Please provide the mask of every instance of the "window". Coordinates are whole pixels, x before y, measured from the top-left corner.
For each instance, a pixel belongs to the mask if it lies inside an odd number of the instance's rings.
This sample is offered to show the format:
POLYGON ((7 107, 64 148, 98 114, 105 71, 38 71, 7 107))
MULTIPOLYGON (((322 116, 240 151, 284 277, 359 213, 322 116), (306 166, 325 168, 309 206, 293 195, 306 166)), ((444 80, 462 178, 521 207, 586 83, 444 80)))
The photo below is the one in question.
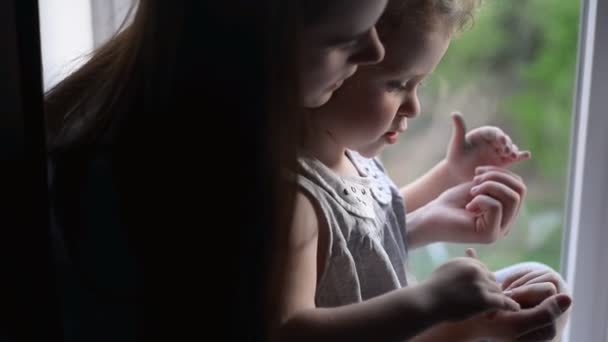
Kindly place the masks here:
MULTIPOLYGON (((444 156, 451 129, 448 113, 456 109, 462 111, 470 128, 490 124, 504 128, 521 148, 533 150, 533 159, 516 167, 516 171, 523 175, 530 189, 518 221, 510 236, 490 248, 479 245, 480 257, 494 269, 525 260, 541 261, 561 271, 570 286, 575 303, 563 341, 608 341, 606 322, 608 318, 608 249, 605 245, 608 240, 608 147, 608 116, 606 112, 608 105, 608 32, 608 2, 595 0, 557 2, 548 0, 532 0, 527 2, 487 2, 472 29, 456 39, 440 67, 422 92, 423 115, 412 122, 400 145, 387 151, 383 158, 388 170, 400 184, 406 184, 427 170, 444 156)), ((465 247, 436 244, 413 253, 411 260, 414 273, 423 279, 434 267, 449 257, 462 255, 465 247)))
MULTIPOLYGON (((568 155, 570 143, 572 96, 575 84, 579 13, 579 2, 573 1, 532 0, 524 2, 502 1, 485 2, 471 28, 455 37, 442 63, 420 91, 422 110, 420 117, 410 121, 410 126, 399 145, 388 149, 383 157, 386 167, 400 186, 408 183, 428 170, 444 157, 452 128, 450 113, 455 110, 462 112, 469 129, 485 125, 496 125, 509 134, 520 148, 532 151, 533 158, 511 168, 524 177, 528 188, 528 194, 516 223, 507 237, 495 244, 475 246, 481 258, 493 271, 523 261, 539 261, 559 270, 565 200, 567 188, 568 155)), ((413 273, 423 280, 435 268, 449 257, 462 256, 469 245, 457 245, 438 243, 412 252, 410 262, 413 273)))

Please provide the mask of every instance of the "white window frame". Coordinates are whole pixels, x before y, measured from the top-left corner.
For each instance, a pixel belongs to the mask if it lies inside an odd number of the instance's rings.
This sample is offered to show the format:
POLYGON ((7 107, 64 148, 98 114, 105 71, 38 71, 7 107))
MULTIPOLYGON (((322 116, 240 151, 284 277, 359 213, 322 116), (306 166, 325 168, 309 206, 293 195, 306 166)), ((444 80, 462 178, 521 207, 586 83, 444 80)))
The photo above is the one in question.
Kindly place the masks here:
POLYGON ((574 105, 574 117, 572 133, 572 144, 566 218, 567 225, 564 234, 562 254, 562 271, 570 287, 574 300, 570 321, 565 331, 564 341, 575 342, 581 341, 600 342, 608 342, 608 249, 605 245, 608 241, 608 150, 608 60, 608 0, 583 0, 580 29, 578 74, 574 105))

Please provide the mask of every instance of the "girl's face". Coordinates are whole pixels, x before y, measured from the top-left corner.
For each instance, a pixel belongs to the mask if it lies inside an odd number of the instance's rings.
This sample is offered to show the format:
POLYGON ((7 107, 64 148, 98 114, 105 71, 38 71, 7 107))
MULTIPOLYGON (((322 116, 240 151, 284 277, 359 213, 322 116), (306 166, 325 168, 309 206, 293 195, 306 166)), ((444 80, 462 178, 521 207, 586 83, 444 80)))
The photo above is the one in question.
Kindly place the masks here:
POLYGON ((407 127, 407 119, 416 117, 420 111, 420 105, 417 93, 420 84, 426 76, 432 72, 440 61, 449 46, 450 36, 443 28, 432 31, 414 33, 417 31, 404 29, 392 37, 385 60, 381 64, 364 67, 339 90, 328 104, 319 109, 314 118, 323 129, 331 135, 341 146, 355 150, 367 157, 376 157, 386 145, 395 143, 398 137, 407 127))
POLYGON ((345 79, 353 75, 357 69, 358 65, 378 63, 384 56, 384 49, 379 39, 375 28, 375 24, 381 15, 388 0, 332 0, 327 13, 323 13, 321 18, 314 23, 304 27, 298 48, 299 68, 299 83, 301 105, 310 108, 319 107, 330 99, 334 91, 340 87, 345 79))

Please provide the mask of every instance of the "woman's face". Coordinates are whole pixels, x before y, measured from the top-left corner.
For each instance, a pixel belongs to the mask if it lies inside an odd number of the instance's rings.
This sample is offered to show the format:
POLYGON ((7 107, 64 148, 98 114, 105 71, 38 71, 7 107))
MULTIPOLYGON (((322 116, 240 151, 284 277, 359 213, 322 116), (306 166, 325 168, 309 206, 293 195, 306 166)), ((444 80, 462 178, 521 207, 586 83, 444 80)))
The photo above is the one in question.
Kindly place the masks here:
POLYGON ((342 85, 343 81, 354 74, 359 65, 378 63, 384 56, 384 48, 378 37, 375 26, 387 3, 387 0, 327 0, 332 2, 318 20, 304 27, 298 47, 299 69, 299 83, 301 105, 310 108, 319 107, 330 99, 334 91, 342 85))

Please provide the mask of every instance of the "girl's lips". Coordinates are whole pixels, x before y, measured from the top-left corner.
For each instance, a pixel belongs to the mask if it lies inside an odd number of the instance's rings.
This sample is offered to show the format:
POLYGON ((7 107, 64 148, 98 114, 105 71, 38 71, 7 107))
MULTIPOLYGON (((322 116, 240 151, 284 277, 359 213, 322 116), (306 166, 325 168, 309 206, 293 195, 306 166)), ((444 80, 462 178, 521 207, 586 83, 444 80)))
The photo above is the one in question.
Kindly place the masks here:
POLYGON ((389 132, 384 135, 384 136, 386 140, 389 144, 393 144, 397 142, 399 134, 398 132, 389 132))

